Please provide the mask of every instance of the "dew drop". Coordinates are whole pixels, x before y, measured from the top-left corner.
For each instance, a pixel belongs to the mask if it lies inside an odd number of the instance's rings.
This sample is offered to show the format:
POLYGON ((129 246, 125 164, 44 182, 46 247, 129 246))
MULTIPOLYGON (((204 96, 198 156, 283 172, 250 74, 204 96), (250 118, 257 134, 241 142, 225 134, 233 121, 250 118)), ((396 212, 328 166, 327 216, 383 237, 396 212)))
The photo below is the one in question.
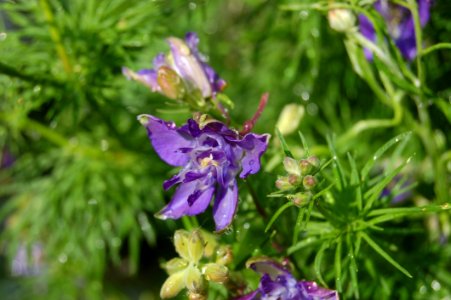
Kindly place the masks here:
POLYGON ((249 163, 249 165, 252 165, 256 162, 254 160, 250 160, 249 163))
POLYGON ((377 156, 373 156, 373 160, 377 160, 379 158, 377 156))
POLYGON ((441 289, 441 285, 437 280, 433 280, 431 284, 432 289, 436 291, 440 290, 441 289))

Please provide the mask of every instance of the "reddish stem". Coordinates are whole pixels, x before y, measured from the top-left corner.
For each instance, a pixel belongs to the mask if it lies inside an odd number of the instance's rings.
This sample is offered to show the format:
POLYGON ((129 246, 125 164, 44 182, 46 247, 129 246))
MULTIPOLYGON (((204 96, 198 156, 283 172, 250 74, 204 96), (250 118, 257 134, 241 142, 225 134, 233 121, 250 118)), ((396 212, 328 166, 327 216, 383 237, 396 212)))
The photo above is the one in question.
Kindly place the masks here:
POLYGON ((258 120, 267 104, 269 96, 269 92, 265 92, 261 97, 257 110, 252 118, 244 122, 243 127, 243 128, 240 132, 239 131, 240 135, 244 135, 250 132, 258 120))

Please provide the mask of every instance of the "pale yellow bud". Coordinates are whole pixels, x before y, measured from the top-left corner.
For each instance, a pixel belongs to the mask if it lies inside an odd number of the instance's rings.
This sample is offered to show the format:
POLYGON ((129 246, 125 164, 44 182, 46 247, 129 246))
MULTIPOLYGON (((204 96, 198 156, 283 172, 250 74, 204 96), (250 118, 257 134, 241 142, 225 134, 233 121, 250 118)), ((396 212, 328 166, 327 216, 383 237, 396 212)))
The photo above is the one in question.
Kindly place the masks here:
POLYGON ((185 286, 185 271, 181 271, 176 273, 175 273, 168 277, 166 281, 164 283, 160 291, 160 297, 163 299, 175 297, 185 286))
POLYGON ((185 280, 185 286, 190 292, 197 293, 201 293, 204 291, 204 287, 203 278, 201 273, 199 269, 193 266, 189 266, 184 272, 185 272, 185 277, 184 282, 185 280))
POLYGON ((190 237, 188 241, 188 253, 189 251, 190 262, 195 263, 196 263, 202 258, 203 254, 204 247, 204 243, 199 230, 196 230, 192 232, 190 237))
POLYGON ((174 245, 177 252, 180 256, 181 257, 188 261, 190 261, 189 251, 188 248, 188 244, 190 236, 189 232, 185 230, 177 230, 174 234, 174 245))
POLYGON ((165 264, 164 265, 165 270, 167 271, 169 275, 171 275, 184 269, 188 266, 188 262, 184 259, 180 258, 173 258, 165 264))
POLYGON ((218 264, 214 263, 208 263, 210 264, 206 264, 203 268, 202 271, 208 281, 218 282, 219 283, 223 283, 228 280, 228 268, 223 265, 218 264))
POLYGON ((354 15, 350 10, 344 9, 333 9, 328 12, 328 19, 330 27, 334 30, 340 32, 346 32, 354 28, 356 19, 354 15))
POLYGON ((304 107, 301 105, 292 103, 285 106, 279 116, 276 126, 279 130, 282 135, 287 135, 294 132, 298 128, 305 111, 304 107))
POLYGON ((301 174, 301 170, 297 160, 294 159, 290 157, 285 157, 283 161, 284 168, 287 172, 288 173, 293 175, 300 176, 301 174))

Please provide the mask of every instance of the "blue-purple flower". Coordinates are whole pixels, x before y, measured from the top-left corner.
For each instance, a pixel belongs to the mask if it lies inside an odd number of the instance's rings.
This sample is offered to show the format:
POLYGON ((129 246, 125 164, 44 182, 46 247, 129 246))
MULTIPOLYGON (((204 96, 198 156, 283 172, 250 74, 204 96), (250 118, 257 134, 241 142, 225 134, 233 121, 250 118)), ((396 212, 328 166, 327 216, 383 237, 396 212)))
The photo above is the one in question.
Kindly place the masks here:
POLYGON ((305 281, 297 281, 289 271, 281 265, 273 261, 266 258, 261 258, 252 261, 247 265, 255 271, 263 275, 260 280, 258 288, 254 291, 246 295, 240 297, 234 300, 335 300, 339 299, 338 293, 335 291, 320 287, 315 282, 305 281))
POLYGON ((251 133, 242 135, 218 121, 196 121, 190 118, 185 125, 178 127, 172 122, 167 122, 150 115, 141 115, 137 118, 147 129, 151 144, 161 159, 170 165, 182 168, 178 174, 167 180, 162 184, 165 190, 178 184, 177 189, 170 203, 157 214, 161 218, 176 219, 186 215, 196 215, 206 210, 214 194, 213 214, 217 232, 221 231, 230 225, 236 210, 238 197, 238 189, 235 177, 245 178, 249 175, 257 173, 260 168, 260 157, 266 150, 269 138, 268 134, 259 135, 251 133))
MULTIPOLYGON (((387 0, 379 0, 375 2, 374 7, 382 16, 386 21, 388 32, 394 41, 396 45, 404 57, 408 60, 413 60, 415 57, 417 52, 415 31, 414 26, 414 21, 410 10, 400 5, 392 3, 387 0)), ((361 33, 367 38, 372 41, 376 41, 376 35, 374 26, 368 18, 363 15, 359 15, 360 27, 361 33)), ((421 26, 425 26, 429 19, 430 15, 430 7, 432 3, 432 0, 417 0, 418 7, 421 26)), ((372 53, 369 49, 365 49, 365 54, 368 59, 372 59, 372 53)))
POLYGON ((138 81, 149 87, 152 91, 161 93, 173 99, 182 99, 187 94, 192 95, 197 93, 204 98, 208 98, 223 90, 227 83, 222 79, 218 75, 211 66, 206 63, 206 59, 198 50, 199 39, 196 33, 190 32, 185 35, 185 40, 173 37, 168 38, 167 41, 170 47, 170 53, 167 55, 161 53, 156 56, 153 61, 153 69, 144 69, 135 73, 129 69, 124 67, 123 72, 127 77, 138 81))

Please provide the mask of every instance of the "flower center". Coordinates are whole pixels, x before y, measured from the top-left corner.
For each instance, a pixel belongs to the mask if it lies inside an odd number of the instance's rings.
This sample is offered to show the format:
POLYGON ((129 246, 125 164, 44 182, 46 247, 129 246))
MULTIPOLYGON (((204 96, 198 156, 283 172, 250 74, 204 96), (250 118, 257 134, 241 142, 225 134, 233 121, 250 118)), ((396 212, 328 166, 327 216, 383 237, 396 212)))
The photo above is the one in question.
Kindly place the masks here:
POLYGON ((216 167, 219 165, 217 161, 215 160, 214 159, 212 154, 210 154, 210 155, 201 159, 200 159, 199 163, 202 169, 208 166, 212 165, 216 167))

